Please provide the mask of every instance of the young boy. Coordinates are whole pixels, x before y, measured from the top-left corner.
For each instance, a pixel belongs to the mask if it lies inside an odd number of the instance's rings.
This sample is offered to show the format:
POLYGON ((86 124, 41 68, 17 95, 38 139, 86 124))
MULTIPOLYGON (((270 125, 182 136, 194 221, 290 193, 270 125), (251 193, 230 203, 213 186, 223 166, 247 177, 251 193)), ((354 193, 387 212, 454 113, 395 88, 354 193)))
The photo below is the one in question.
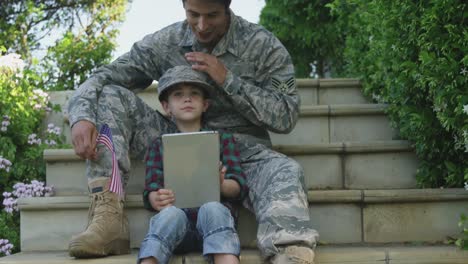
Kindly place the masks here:
MULTIPOLYGON (((162 142, 160 137, 151 144, 146 160, 146 167, 145 190, 143 195, 145 207, 150 210, 160 212, 150 219, 149 231, 141 245, 137 263, 147 264, 152 263, 168 263, 172 254, 203 250, 203 254, 210 262, 219 263, 239 263, 240 243, 235 227, 236 214, 232 202, 241 201, 247 193, 245 178, 240 166, 239 154, 232 134, 220 132, 220 159, 223 165, 220 171, 222 203, 216 202, 210 202, 203 205, 199 208, 180 209, 173 206, 176 197, 172 191, 164 188, 162 160, 162 142)), ((167 71, 160 79, 158 87, 159 99, 165 111, 175 123, 180 132, 194 132, 203 130, 202 121, 202 116, 209 106, 209 94, 214 88, 207 83, 205 74, 192 70, 190 66, 177 66, 167 71)))

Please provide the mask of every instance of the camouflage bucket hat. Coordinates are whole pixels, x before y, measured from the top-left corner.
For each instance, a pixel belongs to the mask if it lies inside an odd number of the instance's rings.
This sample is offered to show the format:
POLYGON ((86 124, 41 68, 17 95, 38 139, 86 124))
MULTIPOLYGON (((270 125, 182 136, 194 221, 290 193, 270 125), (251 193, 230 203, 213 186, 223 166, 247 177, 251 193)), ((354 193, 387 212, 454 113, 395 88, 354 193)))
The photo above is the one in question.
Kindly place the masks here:
POLYGON ((158 84, 158 88, 159 100, 161 101, 164 97, 168 90, 170 88, 177 84, 186 83, 193 84, 201 88, 205 91, 205 94, 208 98, 214 89, 207 81, 207 77, 204 73, 193 70, 190 66, 175 66, 164 73, 159 80, 158 84))

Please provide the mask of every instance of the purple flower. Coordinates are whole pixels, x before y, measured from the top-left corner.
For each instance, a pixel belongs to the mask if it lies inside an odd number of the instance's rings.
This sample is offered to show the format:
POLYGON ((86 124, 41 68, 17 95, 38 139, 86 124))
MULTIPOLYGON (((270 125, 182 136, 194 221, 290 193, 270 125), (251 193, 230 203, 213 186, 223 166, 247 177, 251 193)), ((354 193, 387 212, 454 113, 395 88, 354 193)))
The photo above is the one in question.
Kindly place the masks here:
POLYGON ((51 134, 54 134, 59 136, 61 132, 61 128, 60 127, 56 127, 54 124, 50 123, 49 125, 48 123, 48 127, 47 132, 51 134))
POLYGON ((54 146, 58 144, 57 143, 55 140, 50 140, 46 139, 45 142, 46 144, 50 146, 54 146))
POLYGON ((2 253, 6 255, 10 255, 11 253, 12 248, 13 250, 13 245, 10 243, 8 239, 0 239, 0 253, 2 253))
POLYGON ((5 206, 4 210, 8 213, 13 213, 14 211, 18 211, 17 198, 30 197, 34 197, 53 196, 54 192, 53 186, 46 186, 44 182, 39 181, 33 180, 28 184, 21 182, 16 183, 13 187, 13 193, 4 192, 3 195, 5 198, 2 204, 5 206))
POLYGON ((34 132, 32 135, 31 133, 28 137, 28 144, 32 145, 35 144, 39 145, 41 144, 41 140, 40 138, 36 138, 37 136, 34 132))
POLYGON ((3 115, 3 121, 1 123, 0 131, 5 132, 7 131, 7 128, 10 124, 9 117, 5 115, 4 117, 3 115))
POLYGON ((10 161, 6 159, 1 156, 0 157, 0 169, 4 169, 5 171, 9 172, 10 168, 12 164, 10 161))

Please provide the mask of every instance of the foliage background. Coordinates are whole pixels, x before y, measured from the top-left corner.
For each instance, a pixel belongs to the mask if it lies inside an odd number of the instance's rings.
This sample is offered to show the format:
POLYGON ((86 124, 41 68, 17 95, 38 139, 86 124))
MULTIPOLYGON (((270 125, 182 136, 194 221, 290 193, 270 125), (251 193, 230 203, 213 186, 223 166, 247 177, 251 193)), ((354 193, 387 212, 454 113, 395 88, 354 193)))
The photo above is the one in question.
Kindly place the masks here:
MULTIPOLYGON (((12 165, 9 171, 0 169, 0 194, 12 191, 12 186, 17 182, 28 182, 33 179, 45 181, 45 166, 42 156, 43 150, 51 147, 44 143, 44 139, 53 139, 60 143, 59 137, 52 135, 45 130, 42 121, 49 110, 60 110, 45 101, 41 101, 41 107, 37 107, 38 90, 71 90, 86 79, 94 69, 110 61, 112 52, 116 45, 115 40, 118 32, 115 27, 123 20, 129 0, 1 0, 0 5, 0 57, 17 53, 26 64, 24 70, 17 71, 0 65, 0 119, 8 115, 10 123, 6 131, 0 131, 0 156, 10 161, 12 165), (37 134, 43 141, 39 144, 28 144, 30 134, 37 134)), ((14 246, 12 253, 19 251, 19 216, 17 212, 9 214, 2 210, 0 214, 0 239, 8 239, 14 246)), ((59 144, 55 147, 63 147, 59 144)))
POLYGON ((295 65, 297 77, 309 77, 310 69, 310 63, 314 64, 316 74, 320 77, 324 77, 327 71, 336 76, 342 72, 344 39, 341 33, 341 29, 336 22, 337 19, 330 14, 330 9, 325 5, 331 1, 317 0, 313 1, 301 0, 265 0, 266 4, 260 15, 260 23, 275 34, 287 48, 291 55, 295 65))
MULTIPOLYGON (((418 0, 414 1, 342 0, 267 0, 259 22, 277 35, 290 52, 296 65, 298 77, 307 77, 310 71, 310 62, 315 65, 317 74, 323 78, 327 73, 334 77, 357 77, 363 81, 364 92, 374 101, 389 104, 388 112, 394 126, 399 128, 401 136, 412 141, 417 154, 422 162, 417 174, 418 183, 422 187, 463 187, 463 182, 468 181, 468 41, 467 4, 461 0, 418 0)), ((28 65, 21 78, 11 77, 10 73, 0 72, 0 114, 12 117, 8 132, 0 135, 0 155, 14 163, 10 172, 0 171, 0 192, 10 191, 14 182, 35 178, 43 180, 45 176, 42 161, 42 145, 32 146, 27 144, 27 136, 32 133, 41 134, 40 121, 45 113, 31 106, 30 99, 35 88, 43 87, 47 90, 71 89, 88 77, 93 69, 108 62, 115 45, 116 25, 122 21, 128 0, 1 0, 0 5, 0 47, 7 47, 0 53, 19 53, 28 65)), ((0 233, 15 244, 15 251, 19 250, 17 226, 18 217, 9 218, 2 212, 0 216, 0 233), (6 231, 4 223, 11 228, 6 231)))
POLYGON ((272 30, 287 47, 296 63, 300 77, 311 71, 306 62, 317 61, 333 61, 331 73, 334 77, 355 77, 362 80, 365 94, 373 101, 388 104, 388 113, 393 126, 399 129, 402 137, 411 141, 421 162, 417 175, 418 184, 422 187, 463 187, 463 183, 468 180, 468 40, 467 5, 465 1, 457 0, 382 1, 374 0, 294 0, 290 1, 274 0, 267 0, 260 21, 266 28, 272 30))
POLYGON ((116 45, 115 41, 118 31, 115 27, 124 20, 127 4, 132 0, 1 0, 0 5, 0 45, 7 48, 8 53, 17 53, 32 66, 41 76, 43 80, 41 87, 47 90, 71 90, 77 85, 85 80, 93 70, 102 65, 110 62, 112 52, 116 45), (35 57, 40 57, 40 61, 34 65, 32 63, 35 57))

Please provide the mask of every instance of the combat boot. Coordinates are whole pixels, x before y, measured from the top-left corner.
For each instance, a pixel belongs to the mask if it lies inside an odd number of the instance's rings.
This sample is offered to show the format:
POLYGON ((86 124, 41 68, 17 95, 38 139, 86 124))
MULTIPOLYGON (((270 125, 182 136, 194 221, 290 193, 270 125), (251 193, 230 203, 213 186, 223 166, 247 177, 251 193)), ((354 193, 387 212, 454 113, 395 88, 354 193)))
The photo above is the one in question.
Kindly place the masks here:
POLYGON ((288 247, 280 249, 280 252, 271 259, 271 264, 314 264, 314 258, 315 256, 314 251, 310 248, 302 246, 288 246, 288 247))
POLYGON ((128 221, 123 209, 124 205, 123 199, 119 198, 117 194, 110 192, 108 188, 110 179, 102 177, 89 182, 89 186, 91 194, 92 200, 88 215, 88 224, 85 231, 73 237, 69 243, 69 255, 73 257, 80 258, 103 257, 103 256, 112 255, 126 254, 130 253, 130 243, 128 227, 128 221))

